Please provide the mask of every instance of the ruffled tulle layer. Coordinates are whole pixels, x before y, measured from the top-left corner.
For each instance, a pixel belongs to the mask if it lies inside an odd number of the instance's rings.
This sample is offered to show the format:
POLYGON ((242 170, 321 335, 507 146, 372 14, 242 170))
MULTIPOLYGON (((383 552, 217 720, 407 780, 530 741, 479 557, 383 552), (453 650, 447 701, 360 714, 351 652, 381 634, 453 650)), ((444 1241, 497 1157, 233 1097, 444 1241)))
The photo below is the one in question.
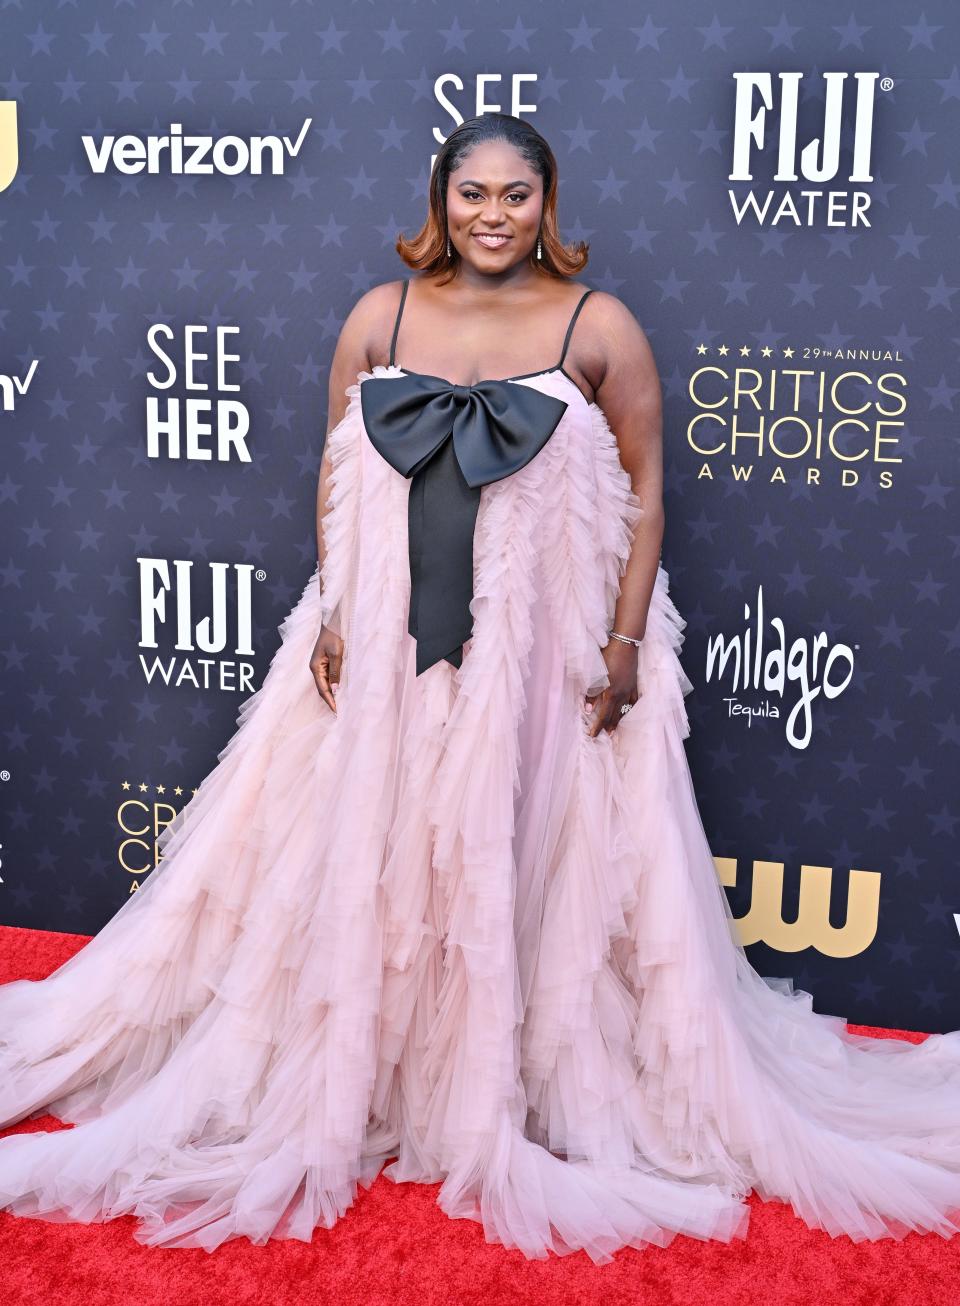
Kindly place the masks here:
POLYGON ((810 995, 755 974, 741 949, 700 821, 684 751, 688 681, 678 659, 684 628, 659 570, 640 659, 640 700, 612 735, 589 736, 583 697, 605 681, 601 652, 639 509, 604 416, 558 373, 526 381, 568 398, 570 407, 545 449, 520 473, 484 488, 475 537, 474 633, 459 671, 440 662, 419 678, 407 630, 406 483, 374 452, 363 432, 356 385, 345 418, 328 439, 333 470, 321 599, 316 574, 281 627, 282 645, 212 771, 161 839, 162 863, 92 942, 45 981, 0 987, 0 1122, 47 1110, 76 1128, 0 1139, 0 1205, 20 1214, 91 1222, 134 1212, 143 1243, 214 1248, 232 1236, 310 1238, 315 1228, 332 1225, 383 1167, 394 1181, 439 1181, 441 1208, 482 1222, 487 1237, 532 1256, 582 1249, 600 1262, 624 1246, 666 1245, 677 1233, 728 1240, 746 1233, 748 1192, 788 1202, 808 1224, 858 1239, 960 1229, 960 1033, 932 1037, 919 1045, 851 1036, 842 1019, 813 1013, 810 995), (321 622, 340 630, 347 644, 336 716, 318 698, 307 664, 321 622))

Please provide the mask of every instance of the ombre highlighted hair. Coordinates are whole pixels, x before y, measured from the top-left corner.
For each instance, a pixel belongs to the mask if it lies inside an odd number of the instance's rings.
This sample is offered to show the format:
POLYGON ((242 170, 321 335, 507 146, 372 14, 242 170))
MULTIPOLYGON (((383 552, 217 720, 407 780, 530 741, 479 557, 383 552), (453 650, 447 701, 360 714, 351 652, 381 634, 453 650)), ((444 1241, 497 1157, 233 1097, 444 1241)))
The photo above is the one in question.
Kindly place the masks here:
POLYGON ((514 146, 542 182, 543 200, 540 230, 541 259, 532 251, 529 260, 532 267, 548 276, 568 278, 580 272, 588 262, 588 246, 583 240, 574 245, 564 245, 560 238, 557 223, 557 164, 552 149, 542 135, 526 120, 502 113, 488 113, 466 120, 451 132, 437 154, 430 179, 428 215, 422 229, 409 241, 401 233, 396 242, 397 252, 408 266, 445 284, 453 274, 461 257, 453 247, 447 257, 447 238, 446 205, 449 174, 456 170, 476 146, 487 141, 500 140, 514 146))

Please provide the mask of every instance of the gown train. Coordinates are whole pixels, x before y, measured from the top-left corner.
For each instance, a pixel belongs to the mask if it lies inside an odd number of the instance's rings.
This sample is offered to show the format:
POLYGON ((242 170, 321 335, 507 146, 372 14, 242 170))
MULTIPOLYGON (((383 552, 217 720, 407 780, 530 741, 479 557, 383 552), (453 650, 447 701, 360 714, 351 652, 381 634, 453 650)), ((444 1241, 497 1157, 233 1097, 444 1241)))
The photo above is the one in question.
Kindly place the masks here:
POLYGON ((46 980, 0 986, 0 1124, 47 1111, 75 1128, 0 1139, 0 1208, 52 1220, 98 1221, 133 1212, 144 1244, 213 1249, 232 1236, 310 1238, 316 1226, 331 1226, 382 1169, 395 1181, 437 1182, 443 1211, 482 1222, 486 1237, 534 1257, 582 1249, 601 1262, 623 1246, 665 1245, 678 1233, 727 1240, 746 1234, 749 1191, 786 1202, 811 1226, 858 1240, 960 1230, 960 1031, 913 1044, 855 1036, 788 981, 761 978, 745 958, 703 829, 685 756, 687 679, 679 660, 684 627, 659 568, 640 657, 640 699, 612 735, 588 736, 584 695, 604 683, 606 631, 640 511, 606 420, 561 371, 520 380, 570 401, 554 436, 523 470, 484 488, 475 534, 474 628, 460 669, 440 661, 418 677, 408 621, 407 482, 378 455, 364 435, 358 381, 399 372, 379 366, 350 386, 347 414, 328 438, 333 468, 321 597, 316 571, 280 628, 282 644, 212 770, 160 839, 160 864, 92 941, 46 980), (307 664, 321 622, 340 630, 347 644, 335 715, 319 698, 307 664))

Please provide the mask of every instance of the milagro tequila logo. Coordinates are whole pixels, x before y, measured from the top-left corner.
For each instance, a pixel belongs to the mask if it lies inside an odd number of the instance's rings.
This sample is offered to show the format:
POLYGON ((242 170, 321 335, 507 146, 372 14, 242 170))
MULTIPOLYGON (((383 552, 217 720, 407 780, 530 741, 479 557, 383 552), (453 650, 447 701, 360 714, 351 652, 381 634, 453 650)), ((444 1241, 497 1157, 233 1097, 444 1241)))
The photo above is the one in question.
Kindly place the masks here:
POLYGON ((196 569, 192 560, 137 557, 139 571, 140 649, 164 649, 151 659, 142 652, 139 657, 145 680, 175 687, 208 688, 237 692, 253 692, 254 663, 242 659, 255 656, 252 641, 252 579, 264 580, 265 572, 255 570, 253 564, 212 562, 196 569))
MULTIPOLYGON (((801 180, 815 184, 812 188, 789 186, 783 190, 750 191, 740 202, 732 189, 727 194, 738 226, 749 220, 760 226, 794 225, 812 227, 822 220, 827 227, 872 226, 867 216, 872 201, 867 191, 843 188, 821 190, 821 185, 839 179, 842 119, 845 96, 853 98, 853 133, 851 167, 845 180, 852 185, 872 182, 871 157, 878 72, 853 72, 854 87, 849 88, 847 72, 828 72, 821 75, 825 84, 822 132, 801 147, 799 143, 799 96, 802 72, 780 72, 775 77, 769 72, 736 72, 732 167, 728 181, 754 181, 751 167, 753 150, 760 152, 776 147, 777 170, 773 177, 774 182, 795 183, 801 180)), ((887 76, 878 82, 882 91, 889 91, 894 83, 887 76)))
MULTIPOLYGON (((774 695, 782 700, 795 691, 799 695, 786 720, 787 741, 798 749, 807 748, 812 735, 812 705, 821 694, 827 699, 837 698, 851 683, 854 665, 854 651, 849 645, 841 643, 831 645, 825 632, 817 632, 812 640, 801 635, 788 642, 784 622, 778 617, 768 618, 772 633, 765 630, 762 586, 758 586, 755 622, 730 638, 721 633, 708 639, 706 662, 706 680, 729 678, 733 692, 725 699, 730 717, 745 717, 749 728, 754 717, 780 718, 780 706, 768 697, 758 706, 742 703, 741 696, 752 689, 774 695)), ((749 623, 751 616, 750 604, 744 604, 744 620, 749 623)))
POLYGON ((297 159, 313 119, 306 118, 296 138, 268 135, 246 138, 230 134, 215 138, 207 134, 184 134, 182 123, 171 123, 168 135, 107 134, 98 140, 91 135, 84 135, 80 138, 93 174, 104 174, 111 165, 115 171, 129 175, 142 173, 172 175, 219 175, 230 176, 247 173, 257 176, 269 171, 274 175, 283 175, 289 160, 297 159))

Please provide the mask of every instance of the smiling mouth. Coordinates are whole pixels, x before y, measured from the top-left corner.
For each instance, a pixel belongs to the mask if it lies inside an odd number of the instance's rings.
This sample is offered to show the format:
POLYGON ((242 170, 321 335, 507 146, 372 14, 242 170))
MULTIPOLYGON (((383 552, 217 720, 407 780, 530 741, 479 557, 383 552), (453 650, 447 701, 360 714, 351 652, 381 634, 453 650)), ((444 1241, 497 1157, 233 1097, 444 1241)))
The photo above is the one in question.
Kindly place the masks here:
POLYGON ((505 245, 512 237, 504 235, 496 235, 485 233, 473 233, 473 238, 478 240, 480 244, 487 248, 495 249, 505 245))

